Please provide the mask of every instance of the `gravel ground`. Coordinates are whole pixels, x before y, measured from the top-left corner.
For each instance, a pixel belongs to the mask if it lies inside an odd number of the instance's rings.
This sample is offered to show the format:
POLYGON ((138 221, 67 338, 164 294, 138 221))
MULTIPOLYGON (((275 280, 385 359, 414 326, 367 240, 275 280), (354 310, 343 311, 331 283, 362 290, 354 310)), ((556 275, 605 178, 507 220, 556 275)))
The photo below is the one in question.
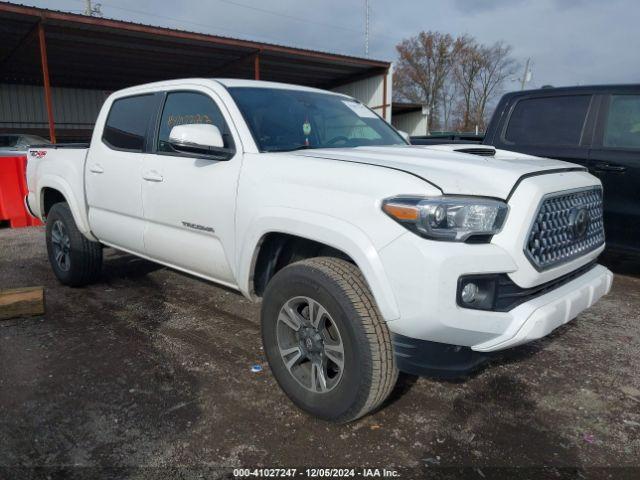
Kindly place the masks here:
POLYGON ((336 426, 310 418, 293 407, 272 379, 261 351, 257 307, 235 293, 113 250, 106 250, 102 282, 81 290, 59 286, 47 263, 43 228, 0 230, 0 288, 45 285, 46 317, 0 321, 0 478, 47 475, 51 478, 111 472, 118 478, 195 478, 214 476, 231 467, 298 466, 335 467, 360 466, 396 468, 403 477, 431 475, 454 478, 462 473, 477 478, 512 477, 512 467, 524 467, 534 478, 640 478, 640 262, 609 256, 604 262, 617 273, 612 293, 578 318, 545 339, 510 351, 508 356, 462 382, 403 376, 385 408, 350 425, 336 426), (252 373, 250 367, 257 362, 265 367, 261 373, 252 373))

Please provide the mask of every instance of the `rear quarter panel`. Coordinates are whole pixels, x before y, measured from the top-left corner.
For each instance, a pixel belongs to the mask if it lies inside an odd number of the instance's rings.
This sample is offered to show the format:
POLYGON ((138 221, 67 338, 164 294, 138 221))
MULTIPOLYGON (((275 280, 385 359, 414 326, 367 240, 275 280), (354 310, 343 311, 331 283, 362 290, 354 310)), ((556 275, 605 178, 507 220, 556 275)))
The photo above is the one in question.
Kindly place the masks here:
POLYGON ((34 213, 44 222, 44 199, 43 192, 47 187, 58 191, 63 195, 69 206, 79 230, 90 239, 95 240, 91 233, 88 221, 86 205, 84 194, 84 170, 85 160, 88 152, 88 148, 34 148, 28 150, 27 159, 27 181, 29 192, 29 203, 34 213))

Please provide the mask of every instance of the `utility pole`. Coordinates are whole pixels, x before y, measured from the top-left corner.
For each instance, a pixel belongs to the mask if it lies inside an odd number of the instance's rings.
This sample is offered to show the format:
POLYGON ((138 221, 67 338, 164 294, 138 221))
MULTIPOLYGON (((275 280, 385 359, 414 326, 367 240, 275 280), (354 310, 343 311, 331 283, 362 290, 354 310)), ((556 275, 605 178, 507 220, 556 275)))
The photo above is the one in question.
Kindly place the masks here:
POLYGON ((369 31, 370 17, 370 13, 369 0, 365 0, 365 57, 368 58, 369 56, 369 31))
POLYGON ((429 127, 429 123, 430 109, 428 105, 423 103, 422 108, 422 115, 423 115, 425 119, 425 123, 426 135, 429 136, 430 134, 429 127))
POLYGON ((85 0, 85 9, 84 14, 87 16, 102 16, 101 8, 101 4, 97 3, 94 7, 92 4, 92 0, 85 0))
POLYGON ((525 86, 525 83, 529 82, 531 78, 530 65, 530 58, 527 58, 522 78, 521 79, 521 90, 524 90, 525 86))

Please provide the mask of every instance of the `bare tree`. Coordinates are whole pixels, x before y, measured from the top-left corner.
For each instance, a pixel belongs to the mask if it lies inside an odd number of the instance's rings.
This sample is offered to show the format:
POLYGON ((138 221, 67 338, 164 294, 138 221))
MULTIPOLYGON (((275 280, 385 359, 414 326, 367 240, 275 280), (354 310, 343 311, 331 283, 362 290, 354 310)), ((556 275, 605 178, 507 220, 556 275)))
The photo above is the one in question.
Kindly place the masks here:
POLYGON ((446 132, 452 128, 452 117, 459 95, 459 90, 457 82, 454 82, 451 74, 442 89, 440 104, 441 102, 442 127, 446 132))
POLYGON ((443 86, 454 63, 454 59, 456 55, 457 42, 448 34, 443 34, 429 31, 420 33, 416 36, 405 40, 396 47, 399 57, 394 76, 394 90, 399 97, 412 102, 425 104, 430 108, 429 125, 437 126, 439 119, 438 111, 443 86))
POLYGON ((441 126, 448 129, 454 126, 457 130, 470 131, 476 126, 484 130, 488 109, 495 97, 501 93, 506 79, 513 74, 517 66, 511 55, 511 47, 501 42, 488 46, 481 45, 472 37, 465 35, 454 38, 447 34, 429 31, 424 32, 405 40, 396 47, 399 56, 394 75, 394 95, 398 99, 427 105, 430 109, 429 124, 435 128, 441 126))
POLYGON ((465 131, 470 131, 473 127, 473 114, 475 99, 474 90, 483 62, 479 46, 472 38, 466 38, 466 42, 460 52, 454 71, 454 79, 458 86, 460 94, 459 107, 461 114, 458 125, 458 129, 465 131))
POLYGON ((512 48, 502 42, 497 42, 493 45, 488 47, 480 47, 479 52, 481 60, 479 70, 474 83, 473 90, 475 105, 475 122, 480 128, 484 130, 486 122, 487 104, 496 96, 502 93, 503 87, 506 79, 512 76, 517 68, 517 64, 511 56, 511 52, 512 48))

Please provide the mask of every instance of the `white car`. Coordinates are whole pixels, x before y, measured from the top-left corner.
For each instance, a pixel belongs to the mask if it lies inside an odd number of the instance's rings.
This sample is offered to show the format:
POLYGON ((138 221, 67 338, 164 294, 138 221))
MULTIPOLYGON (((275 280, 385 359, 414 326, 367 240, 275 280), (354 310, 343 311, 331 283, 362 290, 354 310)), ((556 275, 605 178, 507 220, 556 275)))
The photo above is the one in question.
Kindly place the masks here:
POLYGON ((28 159, 28 209, 46 223, 47 245, 52 268, 62 283, 78 287, 99 278, 103 246, 113 247, 235 289, 254 301, 262 300, 261 320, 264 349, 274 376, 294 403, 311 414, 337 423, 353 420, 380 406, 393 388, 398 373, 459 375, 480 365, 494 352, 543 337, 593 304, 610 289, 613 274, 595 261, 604 248, 601 182, 577 165, 477 146, 457 145, 422 147, 408 145, 403 136, 363 104, 345 95, 299 86, 243 80, 186 79, 138 86, 111 94, 99 114, 90 145, 30 149, 28 159))

